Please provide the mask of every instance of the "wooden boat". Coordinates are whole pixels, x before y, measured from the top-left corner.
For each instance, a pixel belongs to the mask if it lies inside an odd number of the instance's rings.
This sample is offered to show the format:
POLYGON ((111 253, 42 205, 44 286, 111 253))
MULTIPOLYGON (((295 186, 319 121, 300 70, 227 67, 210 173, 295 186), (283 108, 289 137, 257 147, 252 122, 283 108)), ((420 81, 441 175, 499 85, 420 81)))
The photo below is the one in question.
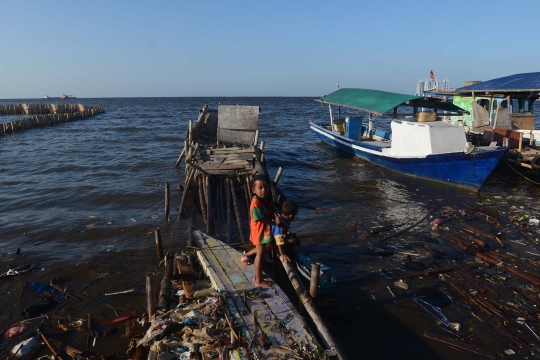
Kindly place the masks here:
POLYGON ((480 188, 508 150, 506 146, 474 146, 467 141, 463 125, 452 121, 440 120, 437 111, 445 111, 447 116, 467 112, 457 106, 442 99, 386 92, 377 90, 342 88, 317 100, 329 106, 330 114, 330 124, 317 124, 311 120, 310 129, 323 141, 375 164, 403 174, 476 190, 480 188), (363 116, 350 116, 334 118, 332 106, 337 106, 341 114, 341 107, 368 112, 368 126, 363 125, 363 116), (391 133, 373 129, 372 121, 374 115, 384 118, 391 118, 391 133), (411 112, 398 113, 398 107, 403 111, 403 107, 413 107, 411 112), (434 109, 432 112, 418 111, 422 108, 434 109))

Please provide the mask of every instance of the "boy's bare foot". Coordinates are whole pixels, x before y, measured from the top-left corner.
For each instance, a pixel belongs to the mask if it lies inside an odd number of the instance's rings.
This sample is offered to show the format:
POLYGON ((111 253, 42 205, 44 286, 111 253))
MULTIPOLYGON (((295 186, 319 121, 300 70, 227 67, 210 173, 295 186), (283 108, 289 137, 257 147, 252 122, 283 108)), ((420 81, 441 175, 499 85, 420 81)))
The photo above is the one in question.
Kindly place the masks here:
POLYGON ((252 265, 251 261, 249 257, 245 255, 242 255, 240 259, 241 263, 244 265, 252 265))
POLYGON ((264 280, 259 283, 255 282, 255 286, 258 287, 270 288, 272 283, 270 281, 264 280))

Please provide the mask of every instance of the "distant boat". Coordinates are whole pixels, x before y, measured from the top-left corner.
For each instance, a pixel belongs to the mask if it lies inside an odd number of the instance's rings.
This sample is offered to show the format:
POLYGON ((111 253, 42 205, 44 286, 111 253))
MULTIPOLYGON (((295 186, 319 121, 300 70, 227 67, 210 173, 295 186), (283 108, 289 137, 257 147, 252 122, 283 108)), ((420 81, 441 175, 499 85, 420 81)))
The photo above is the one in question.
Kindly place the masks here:
POLYGON ((60 97, 51 97, 47 95, 44 96, 43 99, 76 99, 76 97, 72 95, 66 95, 64 94, 60 97))

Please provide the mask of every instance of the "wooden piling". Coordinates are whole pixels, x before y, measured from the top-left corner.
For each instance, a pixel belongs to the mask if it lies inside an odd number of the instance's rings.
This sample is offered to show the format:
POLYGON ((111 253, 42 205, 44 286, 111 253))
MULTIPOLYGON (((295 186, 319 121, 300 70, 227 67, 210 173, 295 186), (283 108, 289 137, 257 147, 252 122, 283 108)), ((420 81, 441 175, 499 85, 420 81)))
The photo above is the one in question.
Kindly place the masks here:
POLYGON ((316 298, 317 296, 319 284, 320 276, 320 263, 317 263, 313 262, 311 268, 311 275, 310 290, 310 294, 312 298, 316 298))
POLYGON ((243 229, 242 222, 241 214, 237 197, 236 192, 235 186, 233 178, 229 178, 230 182, 231 192, 235 214, 241 242, 246 242, 246 240, 243 229))
POLYGON ((168 311, 170 307, 171 277, 173 270, 174 257, 168 254, 165 258, 166 264, 165 262, 165 267, 161 284, 158 302, 158 307, 164 311, 168 311))
POLYGON ((147 274, 146 277, 146 287, 147 305, 147 309, 149 320, 154 313, 155 309, 155 304, 153 294, 153 274, 147 274))
POLYGON ((181 198, 179 212, 178 216, 178 220, 180 220, 184 214, 185 202, 187 198, 187 195, 189 191, 189 187, 191 180, 195 173, 195 170, 190 169, 186 170, 189 172, 186 174, 186 178, 184 186, 184 190, 181 198))
POLYGON ((197 176, 196 181, 198 185, 199 200, 200 208, 205 224, 207 223, 206 205, 206 201, 204 188, 203 179, 203 175, 199 175, 201 176, 197 176))
POLYGON ((227 244, 231 244, 232 223, 231 201, 230 179, 228 177, 225 181, 226 200, 227 214, 227 244))
POLYGON ((170 207, 169 200, 169 194, 170 186, 168 182, 165 182, 165 200, 164 217, 167 222, 171 221, 170 220, 169 215, 169 205, 170 207))
POLYGON ((205 176, 205 187, 207 214, 207 222, 206 233, 209 234, 211 233, 211 228, 213 220, 213 214, 211 198, 211 183, 210 178, 209 176, 205 176))
POLYGON ((281 176, 283 171, 283 167, 280 166, 278 170, 274 179, 274 184, 277 185, 281 176))
POLYGON ((163 259, 163 250, 161 238, 160 234, 159 227, 156 227, 154 230, 155 242, 156 242, 157 254, 159 260, 163 259))
POLYGON ((259 135, 259 130, 258 128, 255 132, 255 134, 253 146, 257 146, 259 135))

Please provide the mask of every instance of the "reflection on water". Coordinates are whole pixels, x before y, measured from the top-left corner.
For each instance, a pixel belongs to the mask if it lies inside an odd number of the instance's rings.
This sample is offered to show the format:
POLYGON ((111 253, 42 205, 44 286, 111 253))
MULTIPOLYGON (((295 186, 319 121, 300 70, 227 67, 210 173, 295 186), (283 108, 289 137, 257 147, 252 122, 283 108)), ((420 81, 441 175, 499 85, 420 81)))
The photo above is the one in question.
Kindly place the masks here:
MULTIPOLYGON (((286 195, 303 206, 292 228, 302 237, 301 251, 332 268, 339 282, 335 292, 324 304, 323 312, 351 358, 357 358, 363 354, 369 358, 454 358, 459 353, 424 341, 421 336, 424 329, 432 325, 430 319, 417 316, 417 311, 395 303, 373 301, 381 296, 373 290, 385 276, 381 269, 396 267, 387 257, 364 254, 377 249, 376 240, 364 238, 358 229, 414 222, 424 216, 426 210, 444 205, 464 208, 461 201, 472 204, 485 202, 495 195, 510 197, 508 203, 525 204, 538 194, 538 187, 516 178, 503 168, 490 178, 479 194, 401 175, 369 164, 321 143, 309 130, 309 117, 323 122, 327 117, 327 108, 308 98, 139 98, 135 99, 76 99, 85 104, 101 104, 107 113, 89 119, 7 135, 0 139, 0 272, 21 264, 36 263, 36 271, 31 274, 4 280, 0 294, 0 324, 4 327, 20 319, 22 309, 32 304, 36 294, 28 287, 17 306, 19 294, 25 282, 47 283, 59 275, 69 289, 79 289, 106 271, 111 275, 86 290, 84 304, 70 306, 70 316, 84 316, 88 312, 102 321, 114 317, 109 307, 89 305, 102 298, 104 293, 118 291, 158 268, 152 229, 160 226, 165 248, 177 250, 186 243, 186 223, 177 222, 174 205, 170 224, 163 222, 163 182, 171 182, 171 205, 179 203, 178 184, 183 183, 183 170, 173 166, 180 152, 189 119, 196 120, 200 107, 206 103, 214 109, 219 103, 261 106, 260 139, 266 141, 267 162, 272 176, 280 165, 285 169, 279 185, 286 195), (21 255, 14 255, 17 248, 21 249, 21 255)), ((144 307, 143 295, 110 299, 107 303, 123 313, 144 307)), ((406 250, 419 234, 429 229, 426 222, 386 247, 406 250)), ((123 341, 115 342, 117 349, 110 351, 110 342, 98 341, 96 352, 121 352, 127 347, 123 341)), ((39 102, 35 100, 9 100, 10 103, 39 102)), ((85 342, 80 337, 73 339, 74 344, 85 342)))

